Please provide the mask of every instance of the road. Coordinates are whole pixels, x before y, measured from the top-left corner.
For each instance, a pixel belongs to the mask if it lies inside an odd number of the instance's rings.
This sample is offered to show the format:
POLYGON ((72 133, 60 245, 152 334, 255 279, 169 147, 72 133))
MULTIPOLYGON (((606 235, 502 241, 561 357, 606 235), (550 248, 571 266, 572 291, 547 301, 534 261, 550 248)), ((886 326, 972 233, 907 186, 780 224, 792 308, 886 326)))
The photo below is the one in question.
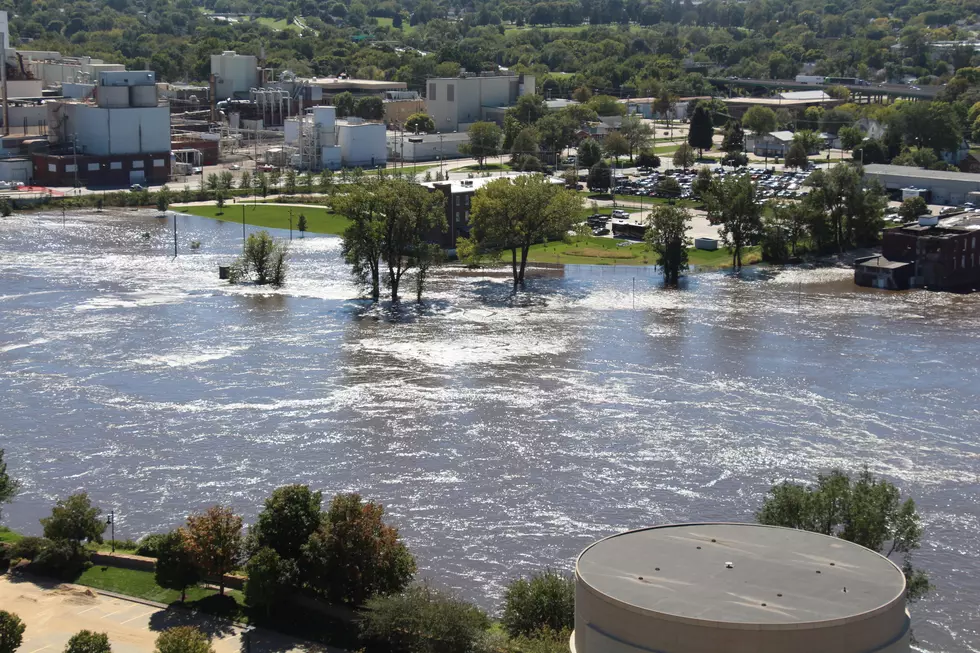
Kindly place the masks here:
MULTIPOLYGON (((179 625, 193 625, 212 635, 215 653, 240 653, 245 650, 241 629, 226 621, 142 603, 101 595, 88 588, 75 585, 18 580, 6 575, 0 578, 0 607, 18 615, 27 626, 19 653, 60 653, 72 635, 84 629, 107 633, 114 653, 146 653, 153 650, 155 641, 162 630, 179 625)), ((344 653, 335 649, 331 650, 263 630, 257 630, 250 635, 250 650, 254 653, 284 653, 295 652, 344 653)))

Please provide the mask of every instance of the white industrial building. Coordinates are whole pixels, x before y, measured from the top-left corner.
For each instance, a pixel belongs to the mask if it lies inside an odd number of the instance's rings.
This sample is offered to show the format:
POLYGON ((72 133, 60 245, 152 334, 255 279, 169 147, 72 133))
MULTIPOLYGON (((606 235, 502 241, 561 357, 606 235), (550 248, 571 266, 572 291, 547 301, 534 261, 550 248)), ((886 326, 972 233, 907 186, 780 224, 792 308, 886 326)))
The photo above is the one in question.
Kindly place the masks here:
POLYGON ((150 71, 101 72, 95 94, 96 103, 73 101, 51 102, 44 104, 48 112, 49 137, 51 152, 46 161, 35 160, 37 176, 49 185, 64 185, 64 176, 77 174, 84 182, 119 185, 138 183, 163 183, 168 180, 171 161, 170 107, 158 105, 155 74, 150 71))
POLYGON ((427 80, 426 109, 434 122, 437 132, 464 132, 473 122, 492 121, 502 124, 504 111, 515 104, 519 96, 535 94, 535 77, 531 75, 502 75, 489 73, 478 76, 469 76, 450 78, 432 78, 427 80))
POLYGON ((311 108, 304 116, 286 119, 284 129, 285 143, 291 150, 294 166, 312 170, 385 166, 387 159, 384 124, 366 121, 357 118, 337 119, 335 106, 318 106, 311 108))
POLYGON ((396 131, 388 131, 387 136, 389 158, 410 163, 457 158, 465 156, 459 149, 461 145, 469 142, 468 133, 464 132, 437 134, 414 134, 410 132, 396 131))
POLYGON ((975 202, 980 192, 980 174, 963 172, 928 170, 911 166, 903 166, 879 164, 871 164, 864 167, 865 178, 869 180, 877 180, 885 190, 895 192, 907 189, 916 189, 929 203, 940 204, 961 204, 967 201, 975 202))
POLYGON ((222 100, 227 99, 248 97, 249 92, 259 86, 260 76, 257 57, 253 55, 241 55, 229 50, 217 55, 211 55, 211 71, 215 78, 215 98, 222 100))

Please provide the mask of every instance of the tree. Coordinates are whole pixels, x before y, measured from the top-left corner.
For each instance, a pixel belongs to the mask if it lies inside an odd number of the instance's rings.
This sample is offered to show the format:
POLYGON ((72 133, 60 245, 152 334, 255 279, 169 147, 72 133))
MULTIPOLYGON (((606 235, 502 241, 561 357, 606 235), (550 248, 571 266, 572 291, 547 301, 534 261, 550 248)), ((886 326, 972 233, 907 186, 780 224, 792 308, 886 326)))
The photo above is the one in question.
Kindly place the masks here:
POLYGON ((603 142, 603 148, 608 156, 613 157, 617 159, 621 156, 628 154, 630 150, 629 144, 625 137, 620 132, 610 132, 605 138, 603 142))
POLYGON ((654 103, 654 110, 665 119, 672 137, 671 116, 674 106, 678 100, 676 96, 672 94, 665 88, 654 103))
POLYGON ((619 102, 617 98, 609 95, 595 95, 589 101, 587 106, 596 112, 598 116, 623 116, 625 113, 625 106, 619 102))
POLYGON ((223 215, 223 208, 225 204, 225 198, 222 192, 218 191, 216 194, 216 206, 217 210, 216 215, 223 215))
POLYGON ((308 226, 307 219, 304 213, 300 213, 298 217, 297 228, 300 232, 302 237, 304 237, 308 226))
POLYGON ((157 638, 154 653, 215 653, 209 637, 193 626, 178 626, 164 631, 157 638))
POLYGON ((280 168, 275 168, 271 171, 270 171, 268 176, 270 185, 274 187, 277 191, 280 190, 280 186, 282 178, 282 172, 280 168))
POLYGON ((689 228, 691 216, 687 210, 673 206, 657 205, 651 213, 647 223, 648 228, 644 239, 657 256, 657 264, 663 267, 665 284, 673 285, 677 283, 680 273, 688 268, 688 250, 692 241, 685 235, 689 228))
POLYGON ((584 86, 580 86, 573 91, 572 96, 574 100, 582 104, 587 103, 592 97, 592 92, 589 88, 584 86))
POLYGON ((832 85, 824 88, 824 92, 831 97, 846 102, 850 99, 851 94, 850 91, 847 87, 839 85, 832 85))
POLYGON ((626 141, 629 147, 629 151, 630 161, 633 161, 634 152, 638 152, 647 147, 653 138, 654 132, 652 126, 642 121, 639 116, 634 114, 624 118, 620 128, 620 133, 626 141))
POLYGON ((777 117, 775 112, 771 108, 760 106, 753 106, 748 109, 744 115, 742 121, 743 127, 756 134, 765 134, 777 130, 777 117))
POLYGON ((681 187, 676 178, 664 176, 660 178, 657 184, 657 192, 659 196, 671 198, 678 197, 681 193, 681 187))
MULTIPOLYGON (((538 135, 536 129, 532 127, 527 127, 519 132, 517 136, 514 140, 511 149, 511 166, 520 170, 528 168, 526 160, 532 158, 536 161, 539 150, 538 135)), ((533 166, 529 168, 532 172, 538 169, 533 166)))
POLYGON ((877 241, 883 223, 882 216, 887 202, 880 187, 872 183, 866 189, 860 168, 841 163, 827 171, 818 169, 810 177, 808 181, 812 189, 804 200, 809 206, 829 216, 835 242, 839 251, 852 244, 870 244, 877 241))
POLYGON ((441 247, 435 243, 419 242, 414 249, 414 253, 416 260, 415 287, 416 291, 416 301, 421 302, 425 286, 431 269, 445 260, 445 256, 441 247))
POLYGON ((207 578, 218 581, 220 595, 224 593, 224 576, 236 568, 240 560, 242 552, 242 518, 234 514, 230 507, 215 505, 203 513, 188 516, 186 528, 181 530, 185 545, 194 563, 207 578))
POLYGON ((218 184, 218 188, 222 190, 228 190, 232 188, 234 179, 232 172, 228 170, 224 170, 220 172, 218 184))
POLYGON ((244 590, 246 602, 249 606, 263 608, 270 615, 274 606, 281 604, 283 600, 298 583, 299 575, 297 560, 284 558, 271 548, 263 547, 252 556, 246 566, 247 579, 244 590))
POLYGON ((484 166, 486 158, 500 155, 500 144, 502 136, 502 129, 493 122, 482 122, 474 122, 468 129, 469 142, 459 145, 459 152, 477 159, 480 169, 484 166))
POLYGON ((694 163, 696 159, 693 147, 687 143, 682 143, 675 152, 672 159, 674 165, 680 168, 690 168, 694 163))
POLYGON ((577 149, 577 158, 576 163, 578 167, 589 169, 602 160, 602 145, 596 140, 591 138, 587 138, 580 143, 577 149))
POLYGON ((742 267, 742 250, 757 240, 762 234, 761 207, 755 198, 755 187, 749 175, 730 176, 715 182, 704 197, 709 223, 720 224, 722 241, 732 251, 734 268, 742 267))
POLYGON ((166 185, 164 185, 157 194, 156 199, 156 209, 162 213, 165 213, 169 207, 170 199, 170 192, 166 185))
POLYGON ((490 625, 490 621, 484 613, 474 606, 455 597, 433 589, 425 585, 416 585, 399 594, 371 599, 365 606, 360 623, 361 637, 379 650, 395 653, 469 653, 474 650, 474 644, 490 625))
POLYGON ((405 123, 405 129, 416 134, 423 133, 431 133, 435 131, 435 125, 433 119, 428 114, 419 112, 409 116, 405 123))
POLYGON ((845 126, 838 131, 838 135, 840 142, 841 149, 848 150, 852 150, 862 143, 864 139, 864 135, 859 128, 850 126, 845 126))
POLYGON ((900 555, 902 559, 902 569, 906 576, 906 596, 912 602, 929 592, 930 585, 926 574, 912 566, 912 553, 921 546, 922 525, 912 498, 902 501, 899 489, 887 480, 877 478, 866 468, 853 480, 841 469, 834 469, 828 474, 818 474, 816 485, 806 486, 786 481, 772 487, 756 517, 759 523, 805 530, 838 537, 868 548, 885 556, 900 555))
POLYGON ((917 220, 919 216, 929 214, 930 211, 924 198, 920 196, 904 199, 898 210, 898 214, 904 221, 909 222, 917 220))
POLYGON ((587 177, 587 185, 590 191, 607 191, 612 185, 612 179, 611 170, 609 164, 601 160, 590 168, 587 177))
POLYGON ((535 94, 519 96, 515 105, 507 110, 506 114, 511 116, 517 120, 525 126, 529 126, 534 124, 542 117, 548 113, 548 109, 542 96, 535 94))
POLYGON ((186 599, 186 589, 198 583, 200 579, 200 573, 187 545, 188 535, 179 529, 163 535, 157 545, 155 571, 155 582, 162 587, 180 592, 182 604, 186 599))
POLYGON ((286 279, 288 247, 285 243, 275 240, 267 231, 263 230, 249 235, 244 247, 242 256, 238 259, 232 267, 230 279, 233 283, 237 283, 244 279, 252 278, 257 285, 271 284, 276 287, 282 286, 286 279))
POLYGON ((524 281, 528 254, 530 246, 545 239, 562 239, 573 227, 582 205, 581 197, 539 175, 530 175, 513 179, 497 179, 475 192, 472 202, 470 221, 472 235, 481 246, 494 251, 511 251, 513 276, 515 287, 524 281))
POLYGON ((725 128, 721 149, 729 155, 743 153, 745 148, 744 133, 741 123, 736 120, 731 120, 725 128))
POLYGON ((367 96, 357 100, 354 109, 354 115, 365 120, 382 120, 384 116, 384 105, 382 99, 378 96, 367 96))
POLYGON ((23 634, 26 628, 22 620, 16 615, 10 612, 0 610, 0 653, 14 653, 21 646, 23 639, 23 634))
POLYGON ((334 497, 318 529, 303 547, 303 576, 311 586, 332 601, 359 606, 372 596, 396 593, 407 587, 416 570, 415 561, 395 528, 383 522, 384 510, 380 504, 365 501, 357 494, 340 494, 334 497))
POLYGON ((808 152, 802 142, 794 140, 791 144, 785 156, 785 166, 798 168, 802 169, 806 168, 809 164, 808 152))
POLYGON ((703 150, 712 148, 713 128, 712 117, 708 106, 703 102, 699 102, 694 111, 691 117, 687 142, 690 146, 699 150, 699 158, 703 156, 703 150))
POLYGON ((302 547, 319 526, 322 518, 322 493, 311 491, 307 485, 288 485, 275 489, 269 498, 265 500, 264 506, 250 532, 255 548, 268 548, 284 558, 295 559, 300 557, 302 547))
POLYGON ((297 187, 297 175, 296 170, 291 167, 286 170, 284 177, 284 189, 285 193, 291 195, 296 193, 297 187))
POLYGON ((248 191, 252 188, 252 178, 251 173, 247 170, 243 170, 240 177, 239 182, 239 189, 243 190, 248 191))
POLYGON ((44 537, 54 541, 64 541, 70 543, 73 549, 77 552, 83 542, 102 542, 102 537, 107 525, 100 516, 102 512, 99 508, 92 505, 87 493, 82 492, 72 495, 65 499, 58 501, 52 511, 51 516, 40 520, 43 530, 44 537))
POLYGON ((652 150, 641 150, 637 157, 636 162, 639 167, 658 168, 661 164, 661 158, 652 150))
POLYGON ((333 103, 336 108, 336 114, 338 118, 344 118, 354 114, 356 100, 350 92, 344 91, 334 96, 333 103))
POLYGON ((111 653, 111 648, 107 633, 98 633, 87 630, 81 630, 70 638, 63 653, 111 653))
POLYGON ((819 151, 822 140, 817 132, 810 130, 800 130, 793 135, 793 143, 799 143, 806 154, 819 151))
POLYGON ((551 570, 542 573, 534 574, 529 578, 523 578, 513 581, 507 586, 504 597, 504 610, 502 622, 510 637, 529 636, 545 628, 555 631, 574 628, 574 604, 575 584, 573 578, 551 570))
POLYGON ((853 149, 852 158, 856 161, 862 164, 886 163, 889 158, 888 149, 882 141, 877 139, 868 139, 853 149))
MULTIPOLYGON (((5 458, 5 451, 0 448, 0 510, 4 504, 11 503, 19 492, 21 487, 21 483, 9 475, 5 458)), ((0 511, 0 517, 2 517, 2 511, 0 511)))

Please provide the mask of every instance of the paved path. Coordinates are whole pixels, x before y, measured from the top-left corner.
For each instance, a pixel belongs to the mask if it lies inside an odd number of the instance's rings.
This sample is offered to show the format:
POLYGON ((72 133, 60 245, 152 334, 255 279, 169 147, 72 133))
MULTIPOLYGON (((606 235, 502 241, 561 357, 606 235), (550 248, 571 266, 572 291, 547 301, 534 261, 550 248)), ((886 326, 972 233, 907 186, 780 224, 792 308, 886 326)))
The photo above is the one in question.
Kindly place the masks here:
MULTIPOLYGON (((169 610, 158 604, 138 602, 100 595, 90 588, 39 580, 35 582, 4 576, 0 580, 0 607, 18 615, 26 624, 25 639, 18 653, 60 653, 72 635, 83 629, 107 633, 114 653, 148 653, 153 651, 156 638, 162 630, 179 625, 193 625, 212 635, 215 653, 241 653, 245 650, 241 630, 230 622, 211 617, 202 616, 179 610, 169 610)), ((269 631, 257 630, 251 634, 250 649, 252 653, 332 652, 326 648, 302 642, 269 631)), ((342 653, 333 648, 332 653, 342 653)))

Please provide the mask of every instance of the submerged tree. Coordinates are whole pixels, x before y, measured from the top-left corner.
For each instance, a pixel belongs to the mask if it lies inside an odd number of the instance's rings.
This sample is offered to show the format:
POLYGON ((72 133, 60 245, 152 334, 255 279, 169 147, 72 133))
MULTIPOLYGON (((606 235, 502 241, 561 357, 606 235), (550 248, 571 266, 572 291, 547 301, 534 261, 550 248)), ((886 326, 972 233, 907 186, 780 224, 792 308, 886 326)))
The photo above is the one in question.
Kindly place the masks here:
POLYGON ((675 206, 659 205, 651 212, 645 239, 658 258, 657 263, 663 267, 665 284, 672 285, 677 283, 680 272, 688 268, 688 248, 691 243, 686 235, 691 218, 690 213, 686 210, 675 206))
POLYGON ((711 224, 721 224, 721 235, 724 243, 732 252, 734 268, 742 267, 742 250, 759 239, 762 232, 761 207, 756 200, 755 187, 749 175, 738 175, 715 181, 704 195, 708 218, 711 224))
POLYGON ((257 285, 270 284, 279 288, 285 283, 287 267, 288 246, 284 243, 274 239, 266 230, 249 235, 242 255, 232 267, 230 279, 234 284, 246 279, 253 279, 257 285))

